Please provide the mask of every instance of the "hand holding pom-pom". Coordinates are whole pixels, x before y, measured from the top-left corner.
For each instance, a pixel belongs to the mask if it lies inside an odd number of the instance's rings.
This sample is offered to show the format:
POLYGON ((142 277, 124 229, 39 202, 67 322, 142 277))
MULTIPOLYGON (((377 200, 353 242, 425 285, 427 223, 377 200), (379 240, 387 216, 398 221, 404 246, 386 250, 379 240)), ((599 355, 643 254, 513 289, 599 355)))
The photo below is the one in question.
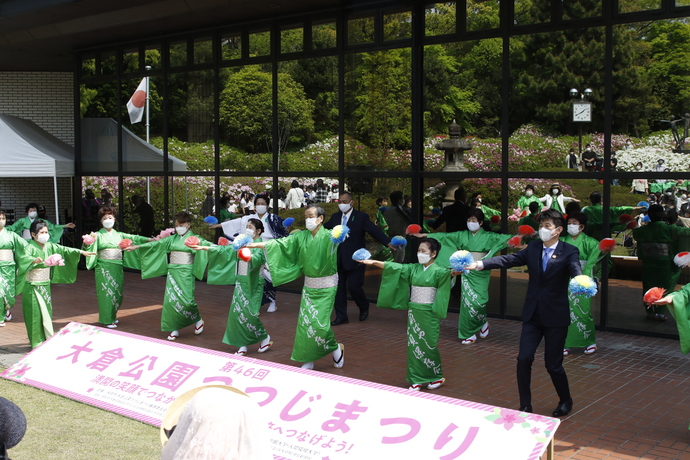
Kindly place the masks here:
POLYGON ((406 228, 405 233, 409 235, 410 234, 420 233, 422 230, 421 226, 417 224, 411 224, 406 228))
POLYGON ((586 275, 580 275, 571 279, 569 286, 569 292, 575 295, 582 295, 588 298, 593 297, 597 292, 597 284, 593 279, 586 275))
POLYGON ((218 224, 218 219, 214 216, 208 216, 204 218, 204 222, 210 225, 218 224))
POLYGON ((236 237, 233 242, 233 246, 234 250, 238 251, 243 247, 252 242, 252 237, 247 234, 241 234, 236 237))
POLYGON ((605 238, 600 241, 600 242, 598 247, 600 251, 606 253, 610 253, 616 246, 616 242, 614 239, 610 238, 605 238))
POLYGON ((524 237, 531 237, 535 232, 534 228, 529 225, 521 225, 518 229, 518 233, 524 237))
POLYGON ((650 305, 664 297, 665 293, 666 292, 664 288, 655 287, 648 290, 644 295, 643 299, 644 303, 650 305))
POLYGON ((401 247, 405 247, 407 244, 407 239, 401 236, 394 236, 391 240, 391 244, 394 246, 401 247))
POLYGON ((333 244, 337 244, 341 243, 345 240, 348 235, 350 230, 348 226, 342 225, 336 225, 331 232, 331 241, 333 244))
POLYGON ((238 257, 242 260, 246 262, 248 262, 251 258, 251 251, 249 248, 243 247, 238 252, 238 257))
POLYGON ((517 235, 512 237, 508 240, 507 245, 512 248, 517 248, 521 246, 522 244, 522 237, 519 235, 517 235))
POLYGON ((360 261, 367 260, 371 258, 371 253, 367 250, 363 248, 361 248, 353 253, 352 258, 352 259, 356 261, 360 261))
POLYGON ((690 262, 690 253, 688 252, 682 252, 677 254, 674 258, 674 263, 678 266, 682 268, 689 264, 690 262))
POLYGON ((52 254, 45 259, 44 263, 45 265, 50 267, 55 266, 63 266, 65 265, 63 257, 59 254, 52 254))
POLYGON ((217 244, 220 246, 226 246, 230 244, 229 240, 228 239, 224 237, 220 237, 217 244))
POLYGON ((449 262, 453 270, 460 272, 468 273, 467 266, 473 263, 474 259, 472 255, 469 251, 463 250, 459 250, 452 254, 450 258, 449 257, 449 262))
POLYGON ((189 236, 184 242, 185 245, 189 247, 194 246, 196 246, 200 244, 200 239, 196 236, 189 236))
POLYGON ((637 207, 641 207, 647 209, 648 209, 650 205, 649 202, 645 201, 640 201, 642 202, 638 202, 637 207))
POLYGON ((89 246, 93 244, 96 240, 97 238, 95 232, 90 233, 82 236, 83 241, 85 245, 89 246))
POLYGON ((287 217, 283 222, 283 226, 286 228, 290 227, 293 223, 294 223, 295 219, 291 217, 287 217))
POLYGON ((130 239, 122 239, 118 245, 119 248, 123 250, 131 246, 132 244, 132 240, 130 239))

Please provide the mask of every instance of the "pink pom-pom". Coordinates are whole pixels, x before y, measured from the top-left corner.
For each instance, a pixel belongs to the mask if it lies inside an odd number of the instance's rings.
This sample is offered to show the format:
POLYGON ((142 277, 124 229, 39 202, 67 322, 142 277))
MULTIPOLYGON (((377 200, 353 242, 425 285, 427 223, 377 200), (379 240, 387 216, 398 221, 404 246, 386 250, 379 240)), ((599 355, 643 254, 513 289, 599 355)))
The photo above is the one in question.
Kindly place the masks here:
POLYGON ((63 257, 59 254, 53 254, 51 255, 45 259, 44 264, 47 266, 63 266, 65 265, 63 257))
POLYGON ((508 240, 507 245, 510 247, 515 248, 519 247, 522 243, 522 237, 519 235, 517 235, 512 237, 508 240))
POLYGON ((491 215, 490 222, 492 224, 496 224, 500 222, 501 221, 501 217, 497 215, 493 215, 492 217, 491 215))
POLYGON ((644 295, 643 299, 644 303, 650 305, 663 297, 666 292, 664 288, 655 287, 648 290, 644 295))
POLYGON ((226 246, 230 244, 229 240, 228 239, 224 237, 220 237, 218 240, 218 245, 221 246, 226 246))
POLYGON ((119 248, 123 250, 131 246, 132 244, 132 240, 130 239, 122 239, 118 245, 119 248))
POLYGON ((535 232, 534 228, 528 225, 521 225, 518 229, 519 234, 523 236, 523 237, 527 237, 532 236, 535 232))
POLYGON ((184 243, 186 246, 190 246, 199 245, 200 241, 200 239, 196 236, 191 236, 187 238, 184 243))
POLYGON ((96 238, 91 235, 93 234, 87 234, 82 236, 83 241, 85 245, 89 246, 93 244, 96 240, 96 238))
POLYGON ((513 215, 508 216, 508 221, 514 222, 519 220, 519 218, 518 216, 513 214, 513 215))
POLYGON ((238 252, 238 257, 242 260, 246 262, 248 262, 251 258, 251 251, 249 248, 243 247, 238 252))
POLYGON ((416 224, 410 224, 406 229, 406 234, 420 233, 422 229, 420 225, 416 224))
POLYGON ((610 252, 614 249, 616 245, 616 241, 614 239, 610 238, 606 238, 601 240, 598 247, 600 251, 605 252, 610 252))
POLYGON ((688 252, 682 252, 677 254, 674 258, 674 263, 678 266, 682 268, 689 264, 690 262, 690 253, 688 252))
POLYGON ((629 222, 633 220, 633 217, 629 214, 621 214, 623 215, 619 216, 619 223, 625 223, 629 222))

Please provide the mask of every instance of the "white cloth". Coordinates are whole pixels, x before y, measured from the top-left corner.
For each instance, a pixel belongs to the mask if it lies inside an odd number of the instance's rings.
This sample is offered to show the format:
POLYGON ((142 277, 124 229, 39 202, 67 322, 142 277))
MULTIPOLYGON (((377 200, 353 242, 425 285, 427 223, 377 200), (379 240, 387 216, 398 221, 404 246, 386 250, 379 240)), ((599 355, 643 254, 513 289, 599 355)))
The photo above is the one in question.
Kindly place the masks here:
POLYGON ((186 405, 173 433, 161 452, 161 460, 268 460, 273 458, 267 440, 269 438, 268 421, 264 419, 257 403, 247 396, 218 388, 210 388, 199 391, 186 405))
POLYGON ((304 191, 300 187, 290 189, 285 200, 285 205, 290 209, 294 209, 301 208, 305 203, 304 191))
MULTIPOLYGON (((249 219, 255 218, 258 219, 259 217, 256 213, 248 215, 220 223, 223 231, 223 232, 227 238, 232 239, 238 234, 244 233, 249 219)), ((264 231, 261 236, 263 242, 279 237, 271 232, 271 231, 267 221, 269 213, 265 213, 261 220, 264 225, 264 231)))

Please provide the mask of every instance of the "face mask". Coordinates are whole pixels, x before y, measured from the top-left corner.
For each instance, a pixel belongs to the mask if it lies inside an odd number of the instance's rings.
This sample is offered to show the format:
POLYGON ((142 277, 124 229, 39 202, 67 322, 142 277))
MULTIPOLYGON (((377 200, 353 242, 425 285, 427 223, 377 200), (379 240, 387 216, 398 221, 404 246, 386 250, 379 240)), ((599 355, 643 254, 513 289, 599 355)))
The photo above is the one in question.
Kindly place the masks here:
POLYGON ((663 161, 658 161, 658 164, 661 165, 663 164, 663 161))
POLYGON ((468 222, 467 225, 468 229, 473 232, 477 231, 480 227, 480 224, 476 222, 468 222))
POLYGON ((28 215, 30 219, 35 219, 37 216, 37 212, 33 211, 35 212, 29 212, 28 215))
POLYGON ((50 238, 50 235, 46 233, 44 233, 37 236, 37 241, 42 244, 43 244, 47 243, 50 238))
POLYGON ((559 192, 559 190, 557 189, 552 189, 552 191, 551 191, 553 195, 557 195, 559 192))
POLYGON ((109 229, 114 227, 115 221, 114 219, 106 219, 102 221, 102 224, 104 228, 109 229))
POLYGON ((540 239, 544 242, 549 241, 554 235, 553 236, 553 231, 546 228, 543 228, 539 229, 539 235, 540 239))
POLYGON ((181 236, 187 233, 188 229, 188 227, 185 227, 181 226, 179 227, 175 227, 176 233, 181 236))
POLYGON ((318 221, 317 223, 318 218, 309 218, 305 219, 305 225, 307 229, 307 230, 312 231, 319 227, 318 226, 318 221))
POLYGON ((638 170, 641 170, 643 168, 640 166, 636 166, 637 171, 638 170))
POLYGON ((260 215, 262 215, 266 213, 268 209, 269 208, 265 205, 257 205, 255 208, 257 213, 260 215))
POLYGON ((527 190, 525 193, 525 194, 527 197, 531 197, 533 194, 534 193, 530 190, 527 190))
POLYGON ((477 198, 477 202, 482 203, 482 198, 477 198))
POLYGON ((245 231, 246 234, 250 236, 253 236, 255 232, 255 230, 250 228, 246 228, 245 231))
POLYGON ((424 265, 428 263, 431 259, 431 257, 429 254, 423 253, 417 253, 417 256, 419 263, 424 265))
POLYGON ((568 224, 567 229, 568 233, 572 236, 574 236, 580 233, 579 225, 571 225, 573 224, 569 225, 568 224))
POLYGON ((351 206, 350 204, 346 204, 340 203, 338 206, 339 210, 343 213, 347 213, 350 210, 351 206))
POLYGON ((666 192, 666 194, 665 192, 666 196, 670 196, 673 194, 670 192, 666 192))
POLYGON ((590 148, 586 148, 587 149, 585 151, 589 152, 590 150, 590 148))

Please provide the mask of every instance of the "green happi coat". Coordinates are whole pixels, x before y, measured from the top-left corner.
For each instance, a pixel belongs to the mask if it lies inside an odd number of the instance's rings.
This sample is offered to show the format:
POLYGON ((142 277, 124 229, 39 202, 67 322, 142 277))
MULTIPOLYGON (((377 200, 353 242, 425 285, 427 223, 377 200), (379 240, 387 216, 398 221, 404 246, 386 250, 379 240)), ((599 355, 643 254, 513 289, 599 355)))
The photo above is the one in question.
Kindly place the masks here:
POLYGON ((146 243, 149 239, 142 236, 123 233, 113 229, 109 231, 103 228, 96 233, 96 240, 92 245, 84 246, 84 250, 98 253, 103 250, 114 249, 120 252, 123 258, 117 260, 101 258, 102 253, 95 257, 87 258, 86 266, 88 270, 95 269, 95 281, 99 313, 98 323, 108 325, 113 324, 117 318, 117 313, 123 301, 123 290, 124 276, 123 267, 141 269, 136 251, 126 252, 120 250, 118 246, 123 239, 131 239, 134 245, 146 243))
POLYGON ((3 227, 0 231, 0 250, 12 251, 12 260, 0 260, 0 323, 5 320, 6 311, 13 307, 15 303, 17 288, 16 280, 17 276, 17 266, 16 262, 22 256, 24 249, 28 243, 23 238, 3 227))
POLYGON ((673 303, 669 306, 669 310, 676 322, 680 341, 680 347, 683 354, 687 354, 690 353, 690 284, 687 284, 679 290, 672 293, 670 295, 673 299, 673 303))
MULTIPOLYGON (((195 277, 202 281, 206 268, 208 257, 205 251, 196 251, 186 246, 183 241, 192 236, 197 236, 190 229, 183 237, 176 234, 151 242, 140 245, 140 258, 142 270, 142 280, 159 276, 167 275, 163 307, 161 315, 161 331, 167 331, 178 330, 193 324, 201 319, 198 307, 195 300, 195 277), (167 255, 173 251, 184 252, 194 254, 194 263, 189 265, 168 263, 167 255)), ((199 237, 201 246, 210 246, 211 243, 199 237)))
POLYGON ((392 262, 385 262, 380 286, 377 307, 408 310, 407 337, 407 381, 412 384, 422 384, 440 380, 443 376, 440 354, 438 348, 440 329, 440 320, 446 317, 450 292, 450 271, 436 262, 432 263, 426 270, 422 264, 400 264, 392 262), (411 286, 436 288, 436 294, 433 303, 427 304, 414 303, 410 300, 411 286))
MULTIPOLYGON (((568 291, 570 314, 571 319, 565 344, 565 348, 578 347, 588 347, 596 343, 595 332, 595 325, 591 313, 591 305, 592 299, 588 298, 583 295, 575 295, 568 291)), ((596 239, 590 237, 581 232, 575 240, 570 234, 559 239, 564 242, 572 245, 578 248, 579 252, 579 258, 582 269, 582 274, 592 277, 594 276, 594 269, 601 252, 598 247, 599 243, 596 239)))
MULTIPOLYGON (((461 276, 461 287, 460 310, 458 324, 458 338, 466 339, 477 333, 486 322, 487 318, 486 304, 490 298, 488 290, 491 277, 491 271, 481 271, 471 271, 461 276)), ((506 247, 511 235, 488 232, 481 228, 475 233, 468 230, 458 232, 429 234, 428 237, 438 240, 442 247, 436 260, 443 267, 450 268, 449 258, 457 250, 465 250, 476 253, 486 253, 482 258, 491 257, 506 247)))
MULTIPOLYGON (((238 347, 247 346, 262 341, 268 337, 266 330, 259 317, 265 279, 260 276, 261 268, 266 261, 265 252, 261 249, 251 249, 252 257, 248 263, 238 259, 238 253, 230 246, 210 246, 208 253, 209 272, 207 280, 208 284, 218 284, 223 285, 236 284, 231 302, 223 343, 238 347), (240 274, 244 271, 243 264, 246 268, 246 274, 240 274)), ((256 238, 254 242, 261 242, 262 238, 256 238)))
POLYGON ((542 207, 541 202, 539 198, 533 194, 532 196, 528 197, 525 195, 522 196, 518 199, 517 206, 521 211, 525 211, 525 210, 529 211, 529 206, 532 202, 536 202, 539 203, 539 207, 541 208, 542 207))
MULTIPOLYGON (((63 233, 64 225, 56 225, 45 219, 41 219, 46 223, 50 236, 49 243, 59 243, 63 233)), ((17 220, 17 221, 9 228, 19 235, 23 237, 24 230, 29 230, 31 225, 33 221, 27 216, 17 220)), ((29 240, 31 239, 30 235, 25 239, 29 240)), ((40 218, 37 217, 35 220, 40 218)))
POLYGON ((22 310, 29 340, 32 348, 36 347, 54 334, 52 323, 52 304, 50 284, 70 284, 76 282, 77 268, 81 252, 79 249, 71 248, 49 242, 45 244, 43 249, 33 240, 27 243, 22 256, 19 260, 18 279, 18 289, 22 294, 22 310), (39 282, 26 280, 27 276, 32 269, 48 268, 44 263, 37 264, 33 263, 36 258, 44 260, 52 254, 60 254, 63 258, 66 265, 50 267, 50 280, 39 282))
POLYGON ((314 237, 310 231, 301 231, 285 238, 267 241, 265 247, 269 269, 272 277, 273 284, 277 286, 294 280, 303 274, 310 278, 318 278, 336 276, 336 284, 318 288, 303 287, 294 344, 291 359, 300 362, 310 362, 315 361, 338 349, 330 323, 337 287, 337 246, 330 241, 331 232, 321 227, 314 237))

